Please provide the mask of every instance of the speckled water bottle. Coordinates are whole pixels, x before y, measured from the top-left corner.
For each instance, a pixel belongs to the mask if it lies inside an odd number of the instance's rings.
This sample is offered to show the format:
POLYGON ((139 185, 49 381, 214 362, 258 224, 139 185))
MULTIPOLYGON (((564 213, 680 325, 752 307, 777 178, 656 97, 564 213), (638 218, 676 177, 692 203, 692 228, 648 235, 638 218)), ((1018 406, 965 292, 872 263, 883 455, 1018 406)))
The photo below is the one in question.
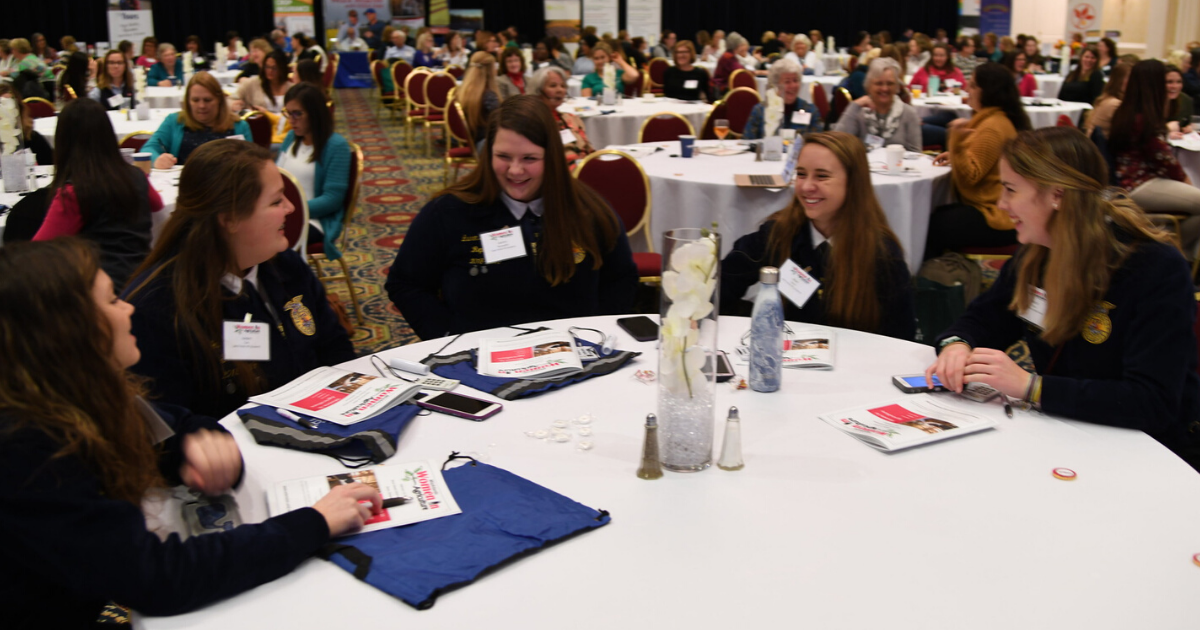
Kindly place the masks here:
POLYGON ((782 370, 783 334, 783 306, 778 288, 779 270, 774 267, 763 267, 760 271, 760 287, 755 299, 752 313, 749 350, 749 385, 755 392, 773 392, 779 390, 782 370))

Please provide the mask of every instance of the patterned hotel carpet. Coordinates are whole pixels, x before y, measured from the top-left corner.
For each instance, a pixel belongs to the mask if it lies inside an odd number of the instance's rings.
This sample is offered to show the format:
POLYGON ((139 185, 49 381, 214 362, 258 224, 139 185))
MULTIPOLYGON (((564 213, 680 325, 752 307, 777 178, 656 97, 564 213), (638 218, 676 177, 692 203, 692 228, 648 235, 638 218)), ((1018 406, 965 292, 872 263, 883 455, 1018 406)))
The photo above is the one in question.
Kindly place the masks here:
MULTIPOLYGON (((377 108, 378 98, 371 89, 338 89, 336 93, 336 130, 362 147, 365 163, 357 213, 349 226, 345 254, 363 310, 365 323, 357 326, 353 339, 356 351, 361 355, 417 341, 415 335, 388 298, 383 286, 396 250, 406 233, 409 224, 431 194, 440 189, 443 182, 441 155, 428 159, 424 154, 423 137, 414 133, 412 145, 417 148, 411 151, 405 146, 402 119, 399 115, 393 120, 390 112, 377 108)), ((351 310, 343 283, 340 288, 328 285, 351 310)))

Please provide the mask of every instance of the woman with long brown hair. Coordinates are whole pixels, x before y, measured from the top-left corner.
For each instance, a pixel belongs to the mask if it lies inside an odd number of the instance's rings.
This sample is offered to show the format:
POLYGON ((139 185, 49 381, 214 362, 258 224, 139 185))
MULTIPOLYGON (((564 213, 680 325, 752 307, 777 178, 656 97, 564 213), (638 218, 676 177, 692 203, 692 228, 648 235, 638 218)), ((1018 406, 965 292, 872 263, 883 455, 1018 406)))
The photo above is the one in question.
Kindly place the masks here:
POLYGON ((104 56, 99 69, 95 87, 88 94, 89 98, 102 104, 108 111, 126 108, 130 108, 137 104, 134 101, 134 81, 127 61, 123 53, 118 50, 110 50, 104 56))
POLYGON ((1099 97, 1093 103, 1093 110, 1087 119, 1083 129, 1085 134, 1091 138, 1094 129, 1100 129, 1106 138, 1109 134, 1113 116, 1123 100, 1132 65, 1126 62, 1119 62, 1113 69, 1105 86, 1099 97))
POLYGON ((1060 100, 1093 104, 1103 93, 1105 86, 1104 73, 1100 68, 1098 62, 1099 53, 1094 46, 1088 46, 1081 52, 1078 63, 1073 67, 1061 86, 1058 96, 1060 100))
POLYGON ((1197 313, 1190 270, 1168 235, 1152 225, 1142 211, 1121 192, 1107 187, 1107 168, 1103 156, 1085 136, 1070 128, 1049 128, 1023 132, 1006 146, 999 166, 1004 190, 999 206, 1013 218, 1022 248, 1005 264, 995 285, 971 303, 966 313, 939 338, 939 358, 927 371, 956 392, 968 383, 982 382, 1015 399, 1038 405, 1047 413, 1103 424, 1142 430, 1200 467, 1195 444, 1200 435, 1200 388, 1193 324, 1197 313), (1004 350, 1020 339, 1027 343, 1036 371, 1029 374, 1008 357, 1004 350))
POLYGON ((147 402, 139 380, 125 372, 140 356, 130 325, 133 307, 119 299, 93 251, 82 240, 67 238, 40 243, 19 243, 0 249, 0 410, 0 457, 5 483, 0 485, 0 527, 9 543, 0 571, 8 599, 23 604, 5 613, 6 627, 91 627, 100 622, 101 609, 110 600, 149 615, 181 614, 285 575, 333 537, 357 529, 379 505, 376 489, 360 484, 337 487, 314 506, 229 531, 181 540, 173 534, 164 540, 148 528, 140 505, 148 492, 182 483, 207 495, 221 495, 239 482, 244 470, 235 440, 212 418, 195 415, 183 408, 147 402))
POLYGON ((638 275, 622 223, 599 195, 569 174, 559 128, 545 103, 538 96, 524 95, 509 97, 491 117, 478 167, 466 178, 437 194, 419 213, 399 249, 385 285, 391 299, 420 338, 428 339, 450 334, 535 321, 627 312, 632 306, 638 275), (505 242, 516 256, 493 255, 490 242, 505 242))
POLYGON ((227 415, 253 395, 274 389, 317 367, 348 361, 355 356, 345 331, 328 304, 324 288, 300 255, 290 248, 283 226, 293 207, 283 194, 283 179, 268 150, 245 141, 219 140, 198 147, 181 176, 176 206, 156 244, 126 291, 127 299, 139 309, 133 319, 135 332, 143 341, 144 353, 132 370, 152 380, 149 388, 158 399, 216 417, 227 415), (270 340, 267 349, 249 360, 224 360, 224 322, 245 322, 248 316, 270 340))
POLYGON ((721 311, 726 314, 748 314, 750 303, 743 300, 747 290, 757 282, 761 266, 779 266, 790 259, 822 283, 822 291, 802 305, 785 303, 786 320, 844 327, 910 340, 915 335, 915 312, 910 277, 901 246, 888 224, 870 182, 870 172, 863 143, 856 136, 837 131, 806 135, 797 163, 793 200, 789 206, 768 217, 757 232, 739 238, 723 262, 721 278, 721 311))
POLYGON ((487 51, 478 51, 472 54, 461 84, 455 93, 455 100, 463 104, 465 117, 474 137, 481 137, 488 124, 489 115, 501 104, 497 81, 497 65, 496 56, 487 51))

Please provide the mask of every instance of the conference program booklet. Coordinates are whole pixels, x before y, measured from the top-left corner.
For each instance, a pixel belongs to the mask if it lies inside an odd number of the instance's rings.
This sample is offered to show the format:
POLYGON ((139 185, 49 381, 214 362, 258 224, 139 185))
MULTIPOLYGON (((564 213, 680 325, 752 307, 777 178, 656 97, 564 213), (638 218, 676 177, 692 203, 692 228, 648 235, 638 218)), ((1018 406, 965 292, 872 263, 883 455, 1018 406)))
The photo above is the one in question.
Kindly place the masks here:
MULTIPOLYGON (((783 362, 783 368, 790 368, 830 370, 835 367, 834 349, 836 337, 833 330, 807 329, 794 332, 793 339, 784 339, 783 362)), ((736 349, 740 364, 748 364, 749 358, 749 347, 743 346, 736 349)))
POLYGON ((248 398, 252 402, 284 409, 345 426, 365 420, 409 399, 419 391, 419 385, 401 380, 384 378, 333 367, 321 367, 313 370, 277 389, 248 398))
POLYGON ((934 398, 929 393, 911 394, 873 405, 856 407, 839 412, 818 416, 821 420, 876 449, 884 451, 895 451, 985 430, 995 426, 995 421, 934 398))
POLYGON ((572 336, 565 332, 551 330, 517 337, 495 338, 484 338, 479 340, 477 372, 482 375, 508 378, 531 379, 544 379, 555 378, 583 370, 582 362, 572 336))
POLYGON ((273 484, 267 491, 268 510, 272 517, 306 507, 311 507, 337 486, 357 482, 371 486, 378 490, 387 507, 367 521, 362 529, 352 533, 363 533, 401 526, 461 513, 460 509, 445 483, 439 467, 425 461, 402 464, 376 466, 333 475, 312 477, 273 484))

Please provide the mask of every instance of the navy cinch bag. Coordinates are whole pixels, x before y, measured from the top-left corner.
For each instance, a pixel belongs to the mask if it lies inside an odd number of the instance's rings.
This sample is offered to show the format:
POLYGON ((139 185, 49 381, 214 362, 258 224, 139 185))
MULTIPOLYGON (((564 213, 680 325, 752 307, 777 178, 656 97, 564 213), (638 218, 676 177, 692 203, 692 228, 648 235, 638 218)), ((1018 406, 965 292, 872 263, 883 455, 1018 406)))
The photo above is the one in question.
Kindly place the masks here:
POLYGON ((442 476, 463 513, 399 527, 348 537, 328 544, 319 554, 369 584, 421 610, 431 608, 439 595, 471 583, 489 571, 558 542, 606 525, 611 519, 607 512, 590 508, 504 470, 471 460, 468 464, 444 471, 442 476))
POLYGON ((338 459, 343 465, 352 468, 381 463, 394 455, 400 434, 421 409, 413 404, 399 404, 364 421, 347 426, 321 420, 313 430, 281 416, 270 406, 262 405, 237 412, 243 423, 258 444, 319 453, 338 459))
MULTIPOLYGON (((445 378, 458 380, 468 386, 505 400, 513 400, 537 395, 565 387, 586 379, 611 373, 619 369, 642 353, 633 351, 615 351, 608 355, 584 361, 582 371, 551 379, 532 380, 497 377, 482 375, 477 372, 477 349, 472 349, 448 355, 432 355, 421 361, 436 374, 445 378)), ((601 346, 590 341, 577 339, 576 346, 590 346, 599 355, 601 346)))

